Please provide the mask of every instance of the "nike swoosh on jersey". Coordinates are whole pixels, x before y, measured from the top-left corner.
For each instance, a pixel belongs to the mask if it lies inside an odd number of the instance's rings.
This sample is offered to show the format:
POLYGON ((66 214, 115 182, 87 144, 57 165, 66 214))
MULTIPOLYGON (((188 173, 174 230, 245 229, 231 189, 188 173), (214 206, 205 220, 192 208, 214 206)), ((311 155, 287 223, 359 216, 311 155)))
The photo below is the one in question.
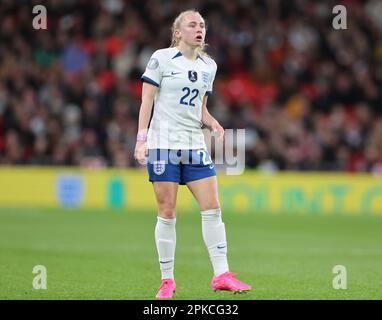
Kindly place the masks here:
POLYGON ((171 72, 171 75, 176 75, 182 73, 180 72, 171 72))
POLYGON ((226 245, 222 245, 224 246, 217 246, 218 249, 222 249, 226 247, 226 245))

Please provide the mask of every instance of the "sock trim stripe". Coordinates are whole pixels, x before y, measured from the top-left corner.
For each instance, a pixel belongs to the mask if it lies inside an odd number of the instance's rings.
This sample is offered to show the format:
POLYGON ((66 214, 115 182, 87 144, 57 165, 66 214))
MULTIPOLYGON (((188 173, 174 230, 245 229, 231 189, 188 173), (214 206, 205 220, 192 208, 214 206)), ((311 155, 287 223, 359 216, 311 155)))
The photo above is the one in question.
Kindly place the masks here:
POLYGON ((176 221, 176 218, 169 219, 165 218, 164 218, 157 216, 157 219, 159 223, 161 223, 169 225, 175 225, 176 221))
POLYGON ((201 211, 201 214, 204 215, 220 215, 221 213, 221 209, 219 208, 215 208, 217 209, 212 209, 201 211))

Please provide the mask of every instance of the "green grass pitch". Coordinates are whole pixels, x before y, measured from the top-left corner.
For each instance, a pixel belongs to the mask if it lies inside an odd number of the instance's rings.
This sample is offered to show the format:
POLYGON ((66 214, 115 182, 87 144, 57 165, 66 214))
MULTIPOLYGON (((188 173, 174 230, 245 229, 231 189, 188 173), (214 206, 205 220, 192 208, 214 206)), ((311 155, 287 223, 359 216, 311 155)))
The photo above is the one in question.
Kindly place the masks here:
MULTIPOLYGON (((264 215, 253 213, 241 214, 222 211, 227 230, 229 266, 232 271, 238 273, 238 278, 252 285, 253 291, 243 294, 233 294, 229 292, 213 292, 210 287, 212 268, 202 239, 200 214, 196 212, 178 212, 177 225, 177 247, 175 263, 175 274, 177 289, 174 299, 247 299, 382 299, 382 217, 362 216, 342 216, 264 215), (332 286, 333 275, 332 270, 335 265, 344 265, 347 270, 347 290, 335 290, 332 286)), ((155 212, 131 212, 119 210, 76 210, 0 209, 0 299, 153 299, 161 281, 154 240, 155 212), (32 287, 33 276, 32 270, 35 265, 44 265, 47 269, 47 290, 37 290, 32 287)))

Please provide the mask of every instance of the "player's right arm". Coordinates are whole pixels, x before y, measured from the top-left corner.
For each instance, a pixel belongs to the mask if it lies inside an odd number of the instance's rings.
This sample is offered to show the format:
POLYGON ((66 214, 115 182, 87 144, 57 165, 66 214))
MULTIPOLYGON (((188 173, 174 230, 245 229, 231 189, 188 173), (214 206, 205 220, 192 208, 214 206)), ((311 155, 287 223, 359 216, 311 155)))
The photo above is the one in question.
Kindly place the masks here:
POLYGON ((142 89, 142 100, 140 108, 139 116, 138 129, 137 140, 134 155, 135 158, 139 163, 144 164, 148 155, 147 142, 147 135, 150 118, 155 96, 158 90, 159 89, 155 86, 146 82, 143 82, 142 89))

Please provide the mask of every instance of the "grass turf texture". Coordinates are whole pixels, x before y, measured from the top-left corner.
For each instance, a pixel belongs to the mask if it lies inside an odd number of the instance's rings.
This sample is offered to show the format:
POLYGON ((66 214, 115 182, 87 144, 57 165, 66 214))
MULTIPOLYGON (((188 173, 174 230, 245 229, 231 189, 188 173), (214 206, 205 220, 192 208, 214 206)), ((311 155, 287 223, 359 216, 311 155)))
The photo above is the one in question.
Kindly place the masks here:
MULTIPOLYGON (((177 286, 176 299, 382 299, 382 218, 367 216, 322 216, 237 214, 223 211, 223 218, 227 228, 229 262, 231 270, 239 274, 239 279, 252 285, 254 289, 248 293, 214 292, 210 287, 212 268, 202 238, 199 212, 180 212, 177 219, 177 247, 175 265, 175 275, 177 286), (344 265, 347 269, 347 290, 333 290, 332 285, 334 265, 344 265)), ((160 284, 160 274, 154 240, 155 212, 100 211, 74 210, 0 209, 0 299, 153 299, 160 284), (36 290, 32 288, 33 275, 32 270, 35 265, 44 265, 47 269, 47 290, 36 290)))

